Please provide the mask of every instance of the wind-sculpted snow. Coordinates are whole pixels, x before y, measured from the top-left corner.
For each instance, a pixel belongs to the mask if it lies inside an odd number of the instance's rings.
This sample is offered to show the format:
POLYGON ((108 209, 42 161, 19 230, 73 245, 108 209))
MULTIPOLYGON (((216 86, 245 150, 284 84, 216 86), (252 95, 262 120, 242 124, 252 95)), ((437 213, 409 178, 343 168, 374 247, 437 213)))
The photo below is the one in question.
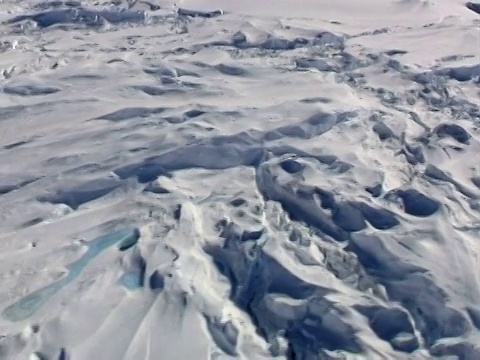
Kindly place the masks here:
POLYGON ((21 15, 10 20, 9 23, 13 24, 28 20, 32 21, 40 28, 45 28, 61 24, 84 24, 88 26, 97 26, 102 24, 102 21, 106 21, 111 24, 143 22, 145 20, 144 13, 140 12, 126 11, 110 11, 106 10, 100 11, 74 7, 73 9, 50 10, 30 15, 21 15))
POLYGON ((479 359, 480 355, 479 213, 480 209, 479 122, 478 4, 452 0, 412 1, 302 1, 279 0, 275 2, 202 0, 114 1, 5 1, 0 4, 3 40, 0 45, 3 102, 0 106, 0 359, 8 359, 348 359, 479 359))

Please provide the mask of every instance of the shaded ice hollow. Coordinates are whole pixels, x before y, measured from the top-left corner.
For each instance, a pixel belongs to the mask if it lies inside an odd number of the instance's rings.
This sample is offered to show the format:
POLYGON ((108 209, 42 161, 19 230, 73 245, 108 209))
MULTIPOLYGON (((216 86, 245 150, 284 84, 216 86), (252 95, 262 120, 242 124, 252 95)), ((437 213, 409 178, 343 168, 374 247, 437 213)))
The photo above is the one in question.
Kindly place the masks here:
POLYGON ((479 104, 479 3, 459 0, 274 1, 172 0, 59 1, 5 0, 0 4, 2 97, 0 117, 0 359, 260 359, 480 359, 480 274, 478 233, 480 229, 479 104))

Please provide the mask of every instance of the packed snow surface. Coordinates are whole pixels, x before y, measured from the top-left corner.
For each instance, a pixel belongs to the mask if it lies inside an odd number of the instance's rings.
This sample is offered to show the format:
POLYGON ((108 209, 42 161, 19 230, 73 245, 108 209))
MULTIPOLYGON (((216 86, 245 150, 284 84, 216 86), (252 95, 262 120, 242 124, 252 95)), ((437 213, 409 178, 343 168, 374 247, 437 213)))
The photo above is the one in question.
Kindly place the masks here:
POLYGON ((480 359, 480 3, 449 0, 212 0, 148 1, 4 0, 0 5, 1 34, 0 179, 0 359, 96 360, 279 359, 480 359))

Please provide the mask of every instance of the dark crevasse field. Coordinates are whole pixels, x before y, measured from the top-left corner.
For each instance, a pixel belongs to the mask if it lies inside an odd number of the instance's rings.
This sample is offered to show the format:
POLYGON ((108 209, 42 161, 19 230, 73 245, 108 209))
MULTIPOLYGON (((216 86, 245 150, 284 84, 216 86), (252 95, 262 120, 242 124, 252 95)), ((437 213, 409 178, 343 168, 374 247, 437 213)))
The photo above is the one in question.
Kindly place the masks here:
POLYGON ((281 359, 296 360, 337 359, 480 359, 480 14, 480 3, 457 0, 300 0, 228 0, 76 1, 4 0, 0 5, 0 102, 0 359, 73 360, 281 359))

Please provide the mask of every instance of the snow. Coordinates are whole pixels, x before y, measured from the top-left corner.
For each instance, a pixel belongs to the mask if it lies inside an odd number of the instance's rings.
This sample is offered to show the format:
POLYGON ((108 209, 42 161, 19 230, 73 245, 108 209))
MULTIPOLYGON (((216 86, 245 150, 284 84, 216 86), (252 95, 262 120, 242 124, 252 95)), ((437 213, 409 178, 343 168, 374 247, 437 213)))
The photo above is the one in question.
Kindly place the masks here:
POLYGON ((1 32, 0 185, 0 359, 328 359, 426 359, 451 357, 470 360, 480 359, 480 274, 478 236, 480 229, 479 102, 480 66, 480 3, 455 0, 292 0, 70 1, 3 1, 0 5, 1 32))

